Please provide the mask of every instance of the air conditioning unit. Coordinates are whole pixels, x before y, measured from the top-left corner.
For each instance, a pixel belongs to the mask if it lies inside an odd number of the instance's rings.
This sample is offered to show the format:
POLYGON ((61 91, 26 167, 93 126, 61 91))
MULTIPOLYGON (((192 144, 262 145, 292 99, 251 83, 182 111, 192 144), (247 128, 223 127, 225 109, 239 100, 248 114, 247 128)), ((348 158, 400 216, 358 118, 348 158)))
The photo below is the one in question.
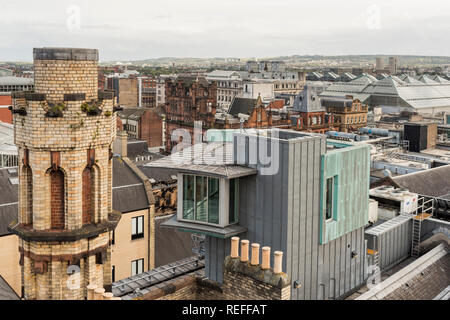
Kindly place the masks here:
POLYGON ((369 199, 369 211, 368 218, 369 222, 374 223, 378 220, 378 203, 377 201, 373 199, 369 199))
POLYGON ((390 219, 402 213, 415 213, 417 209, 418 198, 418 194, 409 192, 407 189, 401 188, 396 188, 389 186, 383 186, 370 190, 369 194, 371 199, 378 201, 378 217, 384 219, 390 219))

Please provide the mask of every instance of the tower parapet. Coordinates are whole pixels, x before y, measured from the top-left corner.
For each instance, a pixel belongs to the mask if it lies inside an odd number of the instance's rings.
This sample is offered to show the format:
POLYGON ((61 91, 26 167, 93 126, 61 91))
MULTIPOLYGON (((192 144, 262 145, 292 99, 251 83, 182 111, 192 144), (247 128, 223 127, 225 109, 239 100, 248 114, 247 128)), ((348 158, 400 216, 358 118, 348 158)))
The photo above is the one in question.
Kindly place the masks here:
POLYGON ((113 92, 99 92, 97 83, 98 75, 98 53, 97 49, 39 48, 34 50, 35 92, 18 92, 13 95, 13 108, 16 144, 19 152, 19 217, 17 222, 9 228, 21 238, 19 248, 23 273, 24 299, 84 299, 87 293, 86 287, 90 282, 105 288, 111 287, 110 231, 114 229, 120 219, 120 214, 112 212, 112 146, 116 133, 116 118, 113 92))

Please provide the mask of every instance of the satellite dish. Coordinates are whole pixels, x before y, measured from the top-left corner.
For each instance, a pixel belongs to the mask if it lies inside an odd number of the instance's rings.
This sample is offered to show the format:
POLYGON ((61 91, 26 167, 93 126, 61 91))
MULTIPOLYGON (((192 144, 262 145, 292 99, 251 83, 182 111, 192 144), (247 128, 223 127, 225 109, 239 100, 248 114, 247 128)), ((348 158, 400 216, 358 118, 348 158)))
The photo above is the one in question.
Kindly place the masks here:
POLYGON ((239 113, 238 114, 238 118, 246 120, 248 120, 250 116, 245 114, 239 113))

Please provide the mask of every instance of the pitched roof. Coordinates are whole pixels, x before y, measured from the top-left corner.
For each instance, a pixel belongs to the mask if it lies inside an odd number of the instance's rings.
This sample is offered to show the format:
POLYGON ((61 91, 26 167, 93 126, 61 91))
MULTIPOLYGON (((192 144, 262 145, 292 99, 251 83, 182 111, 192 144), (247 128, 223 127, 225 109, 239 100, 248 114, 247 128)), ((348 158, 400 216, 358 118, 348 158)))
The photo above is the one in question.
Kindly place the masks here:
POLYGON ((0 300, 20 300, 20 298, 12 288, 0 274, 0 300))
POLYGON ((118 112, 118 116, 122 119, 124 119, 139 120, 145 113, 145 112, 149 110, 150 109, 142 108, 128 107, 124 107, 123 110, 122 110, 118 112))
POLYGON ((450 196, 450 184, 448 183, 450 180, 450 165, 448 165, 439 167, 398 176, 391 179, 400 186, 407 189, 411 192, 417 193, 421 195, 436 197, 446 197, 450 196))
POLYGON ((271 102, 270 103, 267 107, 267 108, 272 109, 281 109, 283 108, 285 104, 285 100, 275 100, 271 102))
POLYGON ((139 178, 123 159, 114 156, 113 161, 113 185, 112 189, 113 197, 113 209, 123 213, 149 208, 147 196, 143 181, 139 178))
POLYGON ((33 78, 29 78, 10 76, 3 76, 5 77, 0 77, 0 85, 34 85, 34 80, 33 78))
POLYGON ((441 295, 444 291, 448 290, 450 283, 450 255, 448 251, 448 244, 442 243, 427 253, 400 270, 376 286, 357 298, 357 300, 431 300, 441 295))
POLYGON ((18 217, 18 184, 15 184, 14 178, 17 178, 17 172, 17 168, 2 168, 0 171, 0 230, 0 236, 8 235, 11 233, 6 229, 12 221, 17 221, 18 217), (16 172, 12 172, 15 170, 16 172))
POLYGON ((257 99, 243 98, 235 97, 233 100, 231 107, 229 109, 228 113, 234 116, 236 116, 240 113, 249 115, 257 103, 257 99))

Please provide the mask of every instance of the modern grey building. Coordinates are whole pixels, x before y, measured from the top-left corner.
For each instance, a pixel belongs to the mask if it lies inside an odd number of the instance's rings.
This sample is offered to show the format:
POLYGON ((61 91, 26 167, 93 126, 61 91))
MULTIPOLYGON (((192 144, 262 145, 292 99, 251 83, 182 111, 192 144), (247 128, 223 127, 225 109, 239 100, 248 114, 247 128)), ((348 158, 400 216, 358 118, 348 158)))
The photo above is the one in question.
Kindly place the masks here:
POLYGON ((344 296, 360 286, 367 277, 366 254, 364 227, 368 222, 369 160, 369 148, 364 145, 357 146, 350 144, 327 141, 325 136, 288 130, 269 129, 265 130, 218 130, 208 136, 208 142, 194 145, 165 158, 146 164, 151 167, 167 167, 178 171, 178 214, 162 225, 184 231, 205 234, 205 274, 212 280, 222 282, 223 260, 230 252, 230 237, 235 236, 284 252, 283 268, 292 280, 291 300, 334 299, 344 296))

